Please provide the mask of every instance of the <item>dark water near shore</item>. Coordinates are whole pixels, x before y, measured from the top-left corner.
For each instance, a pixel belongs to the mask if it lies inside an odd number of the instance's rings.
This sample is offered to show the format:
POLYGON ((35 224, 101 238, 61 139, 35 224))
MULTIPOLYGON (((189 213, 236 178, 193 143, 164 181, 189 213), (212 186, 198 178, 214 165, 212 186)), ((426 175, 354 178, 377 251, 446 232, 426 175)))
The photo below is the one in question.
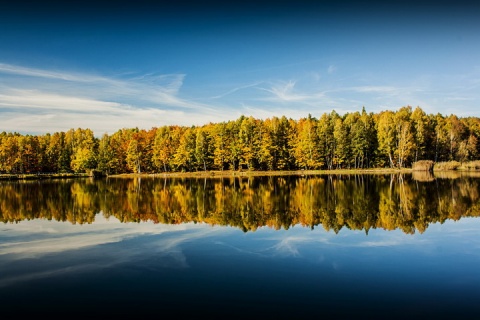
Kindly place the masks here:
POLYGON ((3 222, 0 233, 0 299, 4 315, 10 318, 24 315, 63 318, 76 316, 112 318, 122 316, 169 318, 259 318, 400 319, 447 318, 476 319, 480 310, 480 178, 468 175, 438 177, 403 175, 327 175, 304 177, 297 176, 200 179, 89 179, 0 182, 0 218, 3 222))

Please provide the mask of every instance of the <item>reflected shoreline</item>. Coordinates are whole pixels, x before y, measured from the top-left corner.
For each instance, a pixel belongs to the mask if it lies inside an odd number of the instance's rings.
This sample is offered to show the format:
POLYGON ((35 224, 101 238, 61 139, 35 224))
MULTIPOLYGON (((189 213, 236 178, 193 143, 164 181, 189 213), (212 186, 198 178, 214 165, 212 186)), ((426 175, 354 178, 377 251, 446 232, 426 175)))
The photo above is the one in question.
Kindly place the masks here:
POLYGON ((408 234, 423 233, 431 223, 480 216, 480 179, 474 174, 455 173, 429 174, 421 171, 410 174, 345 175, 283 176, 250 176, 206 178, 143 178, 69 179, 33 181, 0 181, 0 218, 5 223, 20 223, 25 220, 42 219, 54 220, 80 224, 94 223, 96 214, 101 213, 107 218, 112 216, 123 222, 149 222, 166 224, 197 223, 235 227, 247 232, 263 227, 277 229, 288 229, 296 225, 312 228, 320 227, 337 233, 343 228, 368 231, 377 228, 388 230, 399 229, 408 234))

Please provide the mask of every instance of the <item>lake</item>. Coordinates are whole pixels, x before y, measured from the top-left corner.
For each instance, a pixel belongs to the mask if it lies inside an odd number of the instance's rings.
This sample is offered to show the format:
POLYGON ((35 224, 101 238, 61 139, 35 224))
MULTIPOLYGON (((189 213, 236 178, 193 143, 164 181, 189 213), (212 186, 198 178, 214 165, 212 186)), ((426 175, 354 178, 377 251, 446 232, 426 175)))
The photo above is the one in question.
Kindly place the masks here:
POLYGON ((247 318, 410 319, 478 319, 480 288, 480 181, 479 175, 455 173, 435 175, 405 174, 290 176, 212 178, 121 178, 21 181, 0 181, 0 217, 2 221, 0 236, 0 299, 4 319, 25 316, 112 318, 131 317, 233 319, 247 318))

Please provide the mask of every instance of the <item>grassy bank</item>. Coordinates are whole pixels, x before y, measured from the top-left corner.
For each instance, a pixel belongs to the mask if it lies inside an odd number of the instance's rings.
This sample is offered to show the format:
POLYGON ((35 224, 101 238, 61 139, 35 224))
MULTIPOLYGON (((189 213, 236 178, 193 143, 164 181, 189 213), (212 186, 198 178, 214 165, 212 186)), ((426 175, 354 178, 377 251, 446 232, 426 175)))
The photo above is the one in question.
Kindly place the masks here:
POLYGON ((434 167, 434 171, 449 171, 453 170, 464 171, 476 170, 480 170, 480 160, 476 160, 476 161, 465 162, 463 163, 456 161, 441 162, 435 163, 434 167))
POLYGON ((53 173, 49 174, 0 174, 0 180, 31 180, 52 179, 61 179, 70 178, 89 177, 89 174, 85 173, 53 173))
MULTIPOLYGON (((418 165, 415 169, 409 168, 381 168, 359 169, 343 169, 321 170, 303 170, 281 171, 254 171, 244 170, 240 171, 226 170, 214 170, 190 172, 173 172, 151 173, 132 173, 108 175, 109 178, 155 177, 162 178, 168 177, 177 178, 202 178, 225 177, 273 176, 304 176, 334 174, 385 174, 410 173, 419 170, 418 165)), ((62 173, 40 174, 0 174, 0 180, 21 180, 50 179, 96 177, 101 177, 104 175, 96 169, 88 173, 62 173)), ((433 172, 450 172, 473 171, 480 171, 480 161, 474 161, 465 163, 453 162, 443 162, 435 163, 433 167, 433 172)))
POLYGON ((147 177, 155 177, 162 178, 166 177, 183 178, 195 178, 228 177, 238 177, 261 176, 284 176, 288 175, 303 176, 313 175, 336 174, 379 174, 402 173, 412 172, 412 170, 408 168, 401 169, 381 168, 376 169, 345 169, 323 170, 304 170, 282 171, 232 171, 232 170, 216 171, 179 172, 149 173, 134 173, 113 175, 109 175, 108 177, 115 178, 147 177))

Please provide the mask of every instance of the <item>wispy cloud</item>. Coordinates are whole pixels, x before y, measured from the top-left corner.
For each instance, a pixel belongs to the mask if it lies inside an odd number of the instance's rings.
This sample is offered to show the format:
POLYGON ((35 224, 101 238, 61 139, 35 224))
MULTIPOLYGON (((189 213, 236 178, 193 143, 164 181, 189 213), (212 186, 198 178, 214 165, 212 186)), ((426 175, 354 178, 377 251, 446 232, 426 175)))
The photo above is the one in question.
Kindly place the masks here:
POLYGON ((236 87, 222 94, 211 97, 211 99, 217 99, 222 98, 226 96, 230 95, 238 91, 249 88, 256 87, 262 83, 263 83, 263 81, 259 81, 254 83, 242 86, 236 87))
POLYGON ((324 92, 305 93, 301 93, 297 90, 295 88, 297 81, 291 80, 287 82, 282 82, 274 84, 267 88, 261 88, 259 89, 272 94, 271 96, 263 100, 266 100, 284 102, 305 102, 318 99, 324 97, 324 92))
POLYGON ((450 101, 471 101, 476 100, 472 97, 447 97, 446 99, 450 101))
POLYGON ((16 89, 7 91, 3 94, 0 94, 0 105, 6 107, 18 108, 21 107, 33 109, 64 110, 62 111, 89 112, 93 111, 101 113, 113 113, 117 111, 119 107, 125 108, 127 106, 123 106, 119 103, 115 102, 102 101, 91 99, 72 96, 68 96, 52 93, 44 93, 37 90, 30 90, 16 89))
POLYGON ((47 70, 35 68, 29 68, 10 64, 0 63, 0 73, 6 73, 14 75, 19 75, 33 77, 45 78, 61 80, 79 82, 116 82, 112 80, 104 77, 83 74, 78 74, 47 70))
POLYGON ((11 230, 5 230, 10 233, 10 238, 0 244, 0 273, 4 276, 0 277, 0 287, 4 287, 24 281, 68 274, 84 272, 94 269, 109 268, 119 264, 136 261, 137 266, 143 262, 138 257, 148 252, 149 256, 154 255, 159 258, 155 268, 188 268, 188 263, 182 249, 184 243, 193 239, 207 237, 221 230, 205 225, 188 224, 178 225, 161 225, 150 223, 135 224, 121 223, 115 219, 106 220, 99 215, 94 224, 86 226, 70 225, 53 221, 37 220, 23 222, 11 230), (51 264, 41 265, 23 270, 13 270, 13 265, 22 260, 34 258, 41 258, 48 255, 51 264), (120 244, 133 238, 150 236, 149 240, 140 245, 136 245, 137 250, 126 249, 120 244), (93 254, 97 257, 93 264, 89 256, 93 254), (70 263, 63 261, 68 254, 70 263), (58 258, 65 263, 57 263, 58 258), (116 246, 114 250, 109 246, 116 246), (14 241, 18 238, 23 241, 14 241))
POLYGON ((377 92, 378 93, 398 93, 403 89, 390 86, 360 86, 356 87, 353 87, 345 89, 347 90, 349 89, 356 92, 365 93, 377 92))
POLYGON ((90 128, 96 133, 112 132, 125 127, 136 127, 149 128, 168 124, 191 125, 199 125, 213 121, 225 120, 226 115, 219 109, 203 103, 182 98, 179 94, 185 79, 185 74, 161 74, 123 75, 119 77, 111 77, 24 67, 1 63, 0 68, 0 77, 8 80, 5 85, 0 86, 0 112, 2 116, 1 130, 18 131, 29 133, 41 133, 67 130, 78 127, 90 128))
POLYGON ((263 89, 264 90, 273 94, 278 98, 283 101, 302 101, 309 98, 308 96, 295 93, 294 89, 296 82, 291 80, 286 83, 281 84, 272 86, 271 88, 263 89))
MULTIPOLYGON (((434 109, 435 101, 424 97, 428 94, 428 86, 389 84, 377 84, 372 80, 349 78, 348 80, 334 81, 330 79, 323 79, 317 78, 318 81, 312 81, 311 71, 306 79, 298 80, 281 81, 281 80, 266 82, 270 86, 254 87, 265 93, 250 100, 258 103, 242 103, 242 109, 253 114, 261 114, 263 118, 272 116, 274 112, 280 111, 281 115, 291 114, 295 119, 311 113, 317 116, 324 112, 328 113, 334 110, 341 114, 358 111, 364 106, 373 113, 388 109, 396 109, 405 105, 420 106, 427 112, 434 109), (365 82, 370 82, 370 84, 361 84, 365 82)), ((463 102, 471 100, 461 99, 463 102)))
POLYGON ((182 99, 177 96, 178 93, 183 84, 185 78, 185 74, 143 74, 145 75, 117 78, 111 78, 94 75, 52 71, 4 64, 0 64, 0 73, 21 76, 25 76, 21 82, 24 86, 15 89, 31 90, 31 92, 36 92, 30 87, 37 88, 39 85, 45 93, 53 92, 59 95, 69 95, 70 92, 77 97, 87 99, 89 98, 93 100, 97 99, 114 101, 129 98, 134 98, 146 102, 153 102, 160 105, 164 105, 187 108, 208 108, 208 106, 182 99))
POLYGON ((297 247, 303 243, 308 242, 311 240, 306 237, 286 237, 276 244, 273 249, 276 251, 274 252, 284 255, 296 256, 294 257, 300 256, 299 248, 297 247))
MULTIPOLYGON (((140 235, 150 234, 155 235, 159 235, 168 232, 173 232, 190 230, 193 233, 211 229, 193 225, 158 225, 151 223, 134 224, 120 223, 117 219, 113 218, 106 219, 101 215, 97 215, 95 223, 87 227, 83 226, 44 220, 24 221, 13 229, 8 228, 4 231, 14 232, 26 240, 20 242, 14 241, 6 241, 0 244, 0 255, 15 255, 15 259, 20 259, 53 253, 60 253, 87 247, 96 246, 104 244, 119 242, 140 235)), ((184 235, 182 236, 186 238, 177 237, 176 243, 179 243, 189 237, 184 235)))
MULTIPOLYGON (((257 73, 256 80, 242 79, 243 85, 233 85, 221 94, 211 95, 212 85, 206 84, 208 91, 196 86, 192 94, 191 85, 186 87, 187 75, 183 73, 129 73, 106 75, 36 68, 0 63, 0 130, 34 134, 69 130, 76 127, 91 128, 97 135, 114 132, 122 128, 137 127, 146 129, 173 124, 190 126, 232 120, 243 114, 261 118, 284 115, 296 119, 303 117, 310 113, 315 116, 334 110, 341 114, 358 111, 365 106, 369 111, 376 112, 387 109, 396 109, 404 105, 419 106, 428 113, 435 113, 442 109, 445 114, 455 113, 461 116, 478 114, 478 88, 480 84, 479 70, 473 70, 470 74, 447 77, 434 77, 426 75, 418 75, 407 81, 400 82, 393 79, 380 79, 377 75, 363 76, 354 74, 347 76, 333 64, 301 71, 289 78, 275 78, 263 79, 257 73), (459 84, 452 87, 451 77, 459 84), (322 77, 317 70, 326 70, 322 77)), ((228 83, 222 83, 220 87, 228 87, 228 83)))
POLYGON ((65 131, 76 127, 90 128, 97 134, 102 134, 106 132, 112 133, 124 127, 136 127, 140 124, 149 128, 163 124, 173 124, 166 117, 167 113, 175 124, 185 117, 185 112, 178 110, 168 110, 156 108, 137 108, 116 102, 99 100, 49 93, 40 92, 36 90, 17 90, 9 90, 4 94, 0 94, 0 107, 2 107, 2 118, 10 120, 2 123, 2 130, 12 131, 39 132, 65 131))

